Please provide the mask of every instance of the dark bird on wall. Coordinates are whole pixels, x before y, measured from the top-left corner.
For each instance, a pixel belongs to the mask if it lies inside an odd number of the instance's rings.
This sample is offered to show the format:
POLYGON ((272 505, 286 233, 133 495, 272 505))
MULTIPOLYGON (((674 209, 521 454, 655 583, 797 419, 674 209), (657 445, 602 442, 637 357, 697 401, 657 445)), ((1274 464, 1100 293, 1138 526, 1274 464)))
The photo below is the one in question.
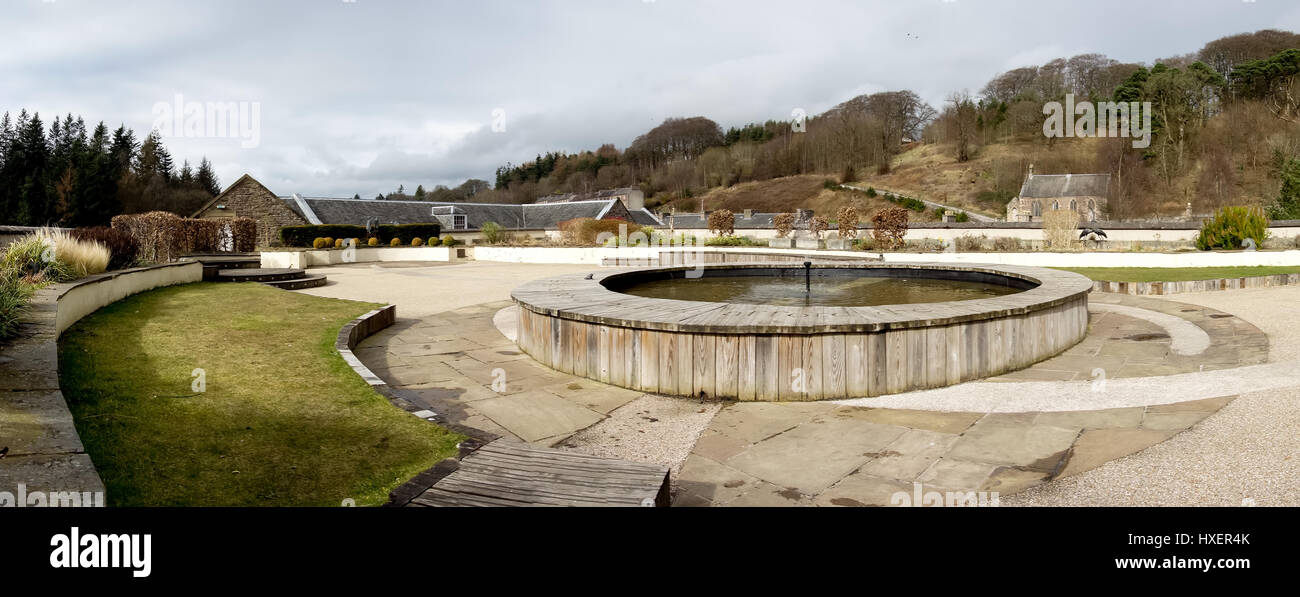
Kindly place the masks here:
POLYGON ((6 456, 9 450, 9 446, 8 448, 7 446, 1 449, 0 450, 0 458, 2 458, 6 456))
POLYGON ((1108 239, 1106 232, 1102 228, 1089 227, 1085 228, 1082 228, 1079 239, 1082 240, 1086 239, 1091 235, 1093 240, 1108 239))

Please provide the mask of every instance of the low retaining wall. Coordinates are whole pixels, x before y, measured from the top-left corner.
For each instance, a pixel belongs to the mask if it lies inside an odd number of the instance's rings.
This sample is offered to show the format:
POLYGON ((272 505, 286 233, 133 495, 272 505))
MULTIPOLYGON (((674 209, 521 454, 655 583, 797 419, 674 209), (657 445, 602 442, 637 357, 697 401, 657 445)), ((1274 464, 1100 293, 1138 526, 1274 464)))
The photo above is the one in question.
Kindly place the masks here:
POLYGON ((202 265, 197 262, 181 262, 107 273, 68 283, 51 285, 37 292, 24 316, 21 334, 0 348, 0 429, 4 430, 0 446, 10 450, 0 462, 0 507, 17 505, 18 496, 24 496, 25 505, 57 505, 66 506, 103 505, 103 484, 83 446, 60 388, 57 340, 66 329, 83 317, 124 297, 158 287, 199 281, 202 277, 202 265))
POLYGON ((396 262, 447 262, 452 260, 457 248, 441 247, 360 247, 353 251, 339 250, 263 251, 261 257, 263 268, 287 268, 306 269, 310 267, 334 265, 348 263, 396 262))
POLYGON ((1153 296, 1259 288, 1300 285, 1300 274, 1280 274, 1275 275, 1225 279, 1214 279, 1191 281, 1163 282, 1125 282, 1095 281, 1094 292, 1126 294, 1144 296, 1153 296))
POLYGON ((1137 267, 1163 268, 1254 266, 1300 266, 1300 250, 1263 251, 1151 253, 1129 252, 1040 252, 921 253, 814 250, 724 247, 694 247, 686 249, 675 247, 574 248, 552 247, 474 247, 475 260, 514 263, 600 265, 622 263, 702 264, 721 262, 711 255, 717 253, 774 261, 789 256, 797 262, 809 257, 820 261, 859 260, 864 261, 882 260, 887 263, 909 263, 920 262, 966 264, 987 264, 1038 267, 1137 267), (670 261, 660 257, 663 252, 686 253, 681 259, 675 256, 670 261))
POLYGON ((392 325, 396 319, 396 305, 388 305, 367 313, 347 324, 340 331, 336 340, 336 348, 345 361, 361 378, 378 391, 387 388, 387 383, 376 375, 357 358, 353 352, 357 344, 368 337, 392 325))

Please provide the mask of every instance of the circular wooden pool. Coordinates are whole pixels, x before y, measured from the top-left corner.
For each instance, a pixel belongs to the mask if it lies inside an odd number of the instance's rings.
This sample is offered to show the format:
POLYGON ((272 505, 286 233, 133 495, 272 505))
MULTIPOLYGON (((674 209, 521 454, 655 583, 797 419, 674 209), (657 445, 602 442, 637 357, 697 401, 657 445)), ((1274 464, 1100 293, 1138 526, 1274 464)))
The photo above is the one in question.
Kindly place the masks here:
POLYGON ((800 401, 873 396, 952 385, 1021 369, 1070 348, 1087 334, 1089 279, 1070 272, 1029 267, 959 264, 815 264, 809 268, 768 263, 613 270, 553 277, 526 283, 511 294, 519 309, 518 344, 529 356, 555 369, 613 385, 652 393, 756 401, 800 401), (855 285, 855 278, 913 281, 916 289, 943 280, 942 288, 975 289, 968 294, 936 293, 946 301, 884 304, 813 300, 811 288, 839 284, 853 292, 871 293, 872 285, 855 285), (736 301, 736 296, 700 288, 670 288, 701 281, 718 283, 740 278, 766 278, 783 285, 781 304, 736 301), (681 300, 634 295, 639 289, 666 285, 670 292, 712 300, 681 300), (802 280, 810 292, 809 304, 793 304, 788 286, 802 280))

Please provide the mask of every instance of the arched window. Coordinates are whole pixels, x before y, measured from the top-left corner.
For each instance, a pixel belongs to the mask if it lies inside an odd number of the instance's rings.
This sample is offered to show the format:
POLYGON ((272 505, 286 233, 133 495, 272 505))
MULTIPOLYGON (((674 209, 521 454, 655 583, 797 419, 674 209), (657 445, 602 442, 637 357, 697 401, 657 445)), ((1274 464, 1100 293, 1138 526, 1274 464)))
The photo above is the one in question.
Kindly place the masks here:
POLYGON ((1077 211, 1078 209, 1077 201, 1075 200, 1071 200, 1070 205, 1070 210, 1073 211, 1077 211))
POLYGON ((1052 207, 1053 211, 1059 210, 1060 206, 1059 201, 1053 201, 1052 207))
POLYGON ((1032 205, 1032 217, 1041 217, 1042 213, 1042 206, 1040 201, 1034 201, 1032 205))

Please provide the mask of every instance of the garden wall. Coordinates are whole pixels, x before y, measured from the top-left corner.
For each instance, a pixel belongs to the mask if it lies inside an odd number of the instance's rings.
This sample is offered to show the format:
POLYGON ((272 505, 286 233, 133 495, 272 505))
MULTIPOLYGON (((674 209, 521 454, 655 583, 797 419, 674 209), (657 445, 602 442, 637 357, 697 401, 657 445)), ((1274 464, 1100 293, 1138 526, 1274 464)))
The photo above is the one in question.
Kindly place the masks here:
POLYGON ((347 258, 344 250, 263 251, 261 254, 262 268, 290 268, 305 269, 309 267, 333 265, 347 263, 400 262, 451 262, 455 249, 464 249, 465 247, 397 247, 357 248, 352 259, 347 258))
POLYGON ((78 320, 100 308, 127 296, 162 286, 200 281, 203 267, 197 262, 181 262, 106 273, 63 284, 55 284, 37 291, 24 317, 22 333, 0 349, 0 425, 5 430, 0 445, 10 450, 0 462, 0 506, 26 505, 35 506, 55 505, 68 506, 103 505, 103 484, 83 446, 60 388, 57 341, 62 332, 78 320))

